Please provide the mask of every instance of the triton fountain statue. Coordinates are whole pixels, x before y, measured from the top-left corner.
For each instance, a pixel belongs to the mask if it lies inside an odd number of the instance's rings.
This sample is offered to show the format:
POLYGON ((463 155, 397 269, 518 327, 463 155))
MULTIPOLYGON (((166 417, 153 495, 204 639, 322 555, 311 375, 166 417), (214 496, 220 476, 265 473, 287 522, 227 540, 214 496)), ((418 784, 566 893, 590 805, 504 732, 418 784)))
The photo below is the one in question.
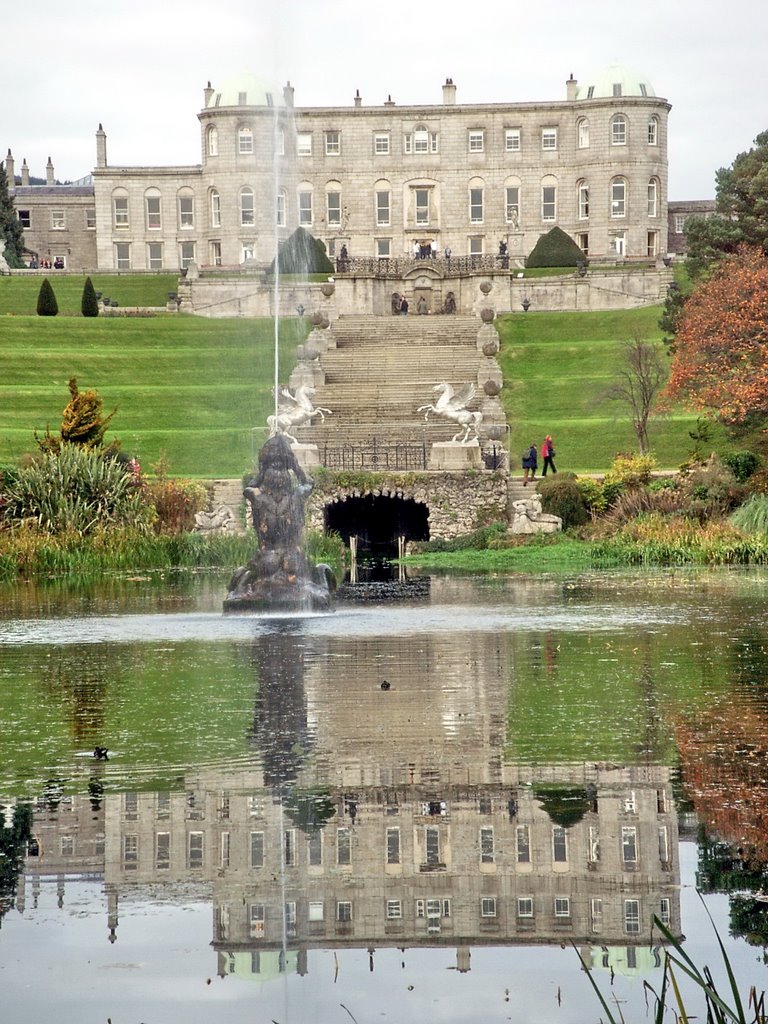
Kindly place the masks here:
POLYGON ((304 506, 314 484, 297 462, 286 435, 278 433, 268 439, 259 452, 259 471, 243 493, 250 506, 253 525, 258 541, 258 549, 246 566, 237 569, 230 582, 224 604, 224 613, 261 611, 301 612, 330 610, 333 575, 331 568, 322 564, 310 568, 303 547, 304 506))

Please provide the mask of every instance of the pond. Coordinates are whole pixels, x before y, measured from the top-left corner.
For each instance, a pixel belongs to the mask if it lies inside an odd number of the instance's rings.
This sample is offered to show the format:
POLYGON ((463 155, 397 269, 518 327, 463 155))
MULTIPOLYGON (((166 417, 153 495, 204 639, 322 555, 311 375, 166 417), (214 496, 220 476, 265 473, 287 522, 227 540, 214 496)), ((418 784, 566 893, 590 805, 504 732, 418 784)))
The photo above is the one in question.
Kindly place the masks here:
MULTIPOLYGON (((743 570, 668 571, 530 577, 433 575, 392 601, 346 601, 332 614, 291 618, 221 615, 225 576, 152 574, 81 584, 26 584, 0 589, 0 890, 0 981, 9 1021, 111 1022, 395 1022, 557 1021, 576 1024, 606 1019, 589 978, 627 1021, 649 1020, 644 982, 660 987, 664 939, 651 918, 661 919, 697 964, 725 974, 710 914, 743 988, 764 989, 768 904, 738 895, 760 888, 766 859, 767 572, 743 570)), ((691 984, 683 988, 695 1013, 702 1007, 691 984)))

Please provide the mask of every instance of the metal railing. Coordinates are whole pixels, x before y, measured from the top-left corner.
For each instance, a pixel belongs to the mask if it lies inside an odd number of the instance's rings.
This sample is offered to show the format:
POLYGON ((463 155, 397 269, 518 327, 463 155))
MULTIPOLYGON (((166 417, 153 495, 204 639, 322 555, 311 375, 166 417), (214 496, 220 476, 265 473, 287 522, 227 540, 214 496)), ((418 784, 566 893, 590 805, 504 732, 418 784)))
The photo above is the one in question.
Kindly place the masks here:
POLYGON ((422 266, 432 266, 447 275, 468 275, 474 272, 487 272, 509 269, 509 257, 502 257, 495 255, 473 255, 469 256, 444 258, 444 256, 417 258, 404 256, 394 257, 336 258, 336 273, 388 279, 400 279, 407 273, 422 266))

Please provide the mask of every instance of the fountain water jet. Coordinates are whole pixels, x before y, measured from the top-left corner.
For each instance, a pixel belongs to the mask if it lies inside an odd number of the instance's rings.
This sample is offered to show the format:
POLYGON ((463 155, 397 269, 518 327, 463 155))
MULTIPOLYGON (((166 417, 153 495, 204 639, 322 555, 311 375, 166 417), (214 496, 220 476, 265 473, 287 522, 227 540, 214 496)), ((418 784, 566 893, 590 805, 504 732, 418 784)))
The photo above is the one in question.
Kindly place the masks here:
POLYGON ((259 470, 243 493, 250 506, 253 525, 258 541, 258 549, 246 566, 239 567, 232 577, 224 603, 224 612, 277 611, 329 611, 331 604, 331 593, 334 577, 329 566, 322 564, 310 567, 304 551, 303 539, 304 507, 314 484, 300 466, 285 435, 277 434, 268 439, 259 453, 259 470))

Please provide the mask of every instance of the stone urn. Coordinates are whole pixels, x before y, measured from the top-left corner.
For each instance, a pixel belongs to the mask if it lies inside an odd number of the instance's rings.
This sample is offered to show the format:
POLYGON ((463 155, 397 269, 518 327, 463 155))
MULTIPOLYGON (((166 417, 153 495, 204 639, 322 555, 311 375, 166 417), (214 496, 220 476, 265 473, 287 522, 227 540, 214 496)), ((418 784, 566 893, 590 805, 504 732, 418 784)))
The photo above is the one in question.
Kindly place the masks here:
POLYGON ((495 318, 495 313, 493 309, 487 308, 483 308, 480 313, 481 320, 485 323, 492 323, 495 318))
POLYGON ((483 390, 486 395, 490 397, 495 397, 501 392, 501 385, 494 380, 488 378, 483 385, 483 390))
POLYGON ((484 342, 482 348, 483 354, 487 357, 493 357, 499 352, 499 344, 498 340, 491 339, 484 342))
POLYGON ((325 298, 330 298, 334 294, 335 288, 335 284, 332 282, 324 282, 320 287, 321 292, 325 298))
POLYGON ((480 290, 483 294, 483 295, 487 296, 492 289, 492 283, 487 280, 483 280, 479 286, 480 290))

